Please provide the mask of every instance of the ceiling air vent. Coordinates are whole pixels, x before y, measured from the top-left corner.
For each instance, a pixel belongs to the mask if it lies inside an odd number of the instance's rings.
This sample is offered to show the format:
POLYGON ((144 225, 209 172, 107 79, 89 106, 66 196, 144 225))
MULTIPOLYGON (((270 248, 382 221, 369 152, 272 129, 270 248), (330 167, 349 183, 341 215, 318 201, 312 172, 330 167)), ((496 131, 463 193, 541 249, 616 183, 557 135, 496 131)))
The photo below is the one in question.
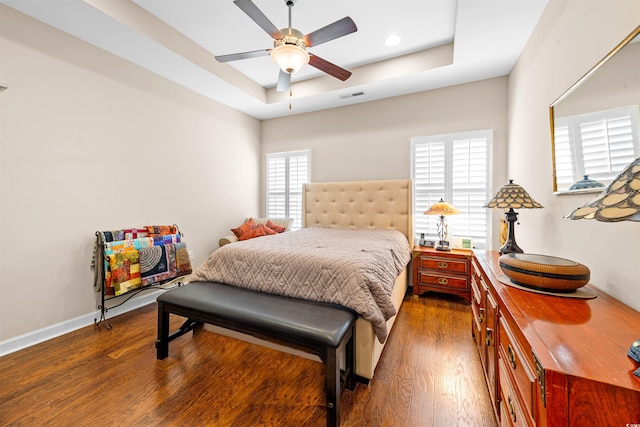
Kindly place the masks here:
POLYGON ((362 91, 358 92, 355 92, 355 93, 339 95, 339 98, 342 99, 347 99, 359 96, 364 95, 364 92, 362 91))

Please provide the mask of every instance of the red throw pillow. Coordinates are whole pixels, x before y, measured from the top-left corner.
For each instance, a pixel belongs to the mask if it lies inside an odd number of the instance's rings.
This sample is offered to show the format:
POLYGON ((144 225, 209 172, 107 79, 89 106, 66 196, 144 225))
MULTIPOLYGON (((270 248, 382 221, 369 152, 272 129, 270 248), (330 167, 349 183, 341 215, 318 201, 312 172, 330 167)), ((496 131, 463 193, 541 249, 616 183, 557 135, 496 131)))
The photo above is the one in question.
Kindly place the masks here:
POLYGON ((267 227, 272 230, 278 233, 281 233, 285 231, 286 229, 286 228, 273 223, 269 219, 266 224, 267 227))
POLYGON ((274 235, 279 233, 275 230, 265 225, 259 225, 257 226, 264 229, 265 235, 274 235))
POLYGON ((260 224, 255 227, 251 230, 243 234, 239 239, 240 241, 247 240, 252 238, 259 237, 267 235, 273 235, 277 233, 264 225, 260 224))
POLYGON ((264 229, 264 227, 258 226, 256 226, 256 227, 244 233, 239 237, 239 241, 249 240, 250 239, 266 235, 264 229))
POLYGON ((245 233, 255 228, 256 224, 252 217, 248 219, 250 220, 248 220, 240 226, 236 228, 231 230, 239 239, 245 233))

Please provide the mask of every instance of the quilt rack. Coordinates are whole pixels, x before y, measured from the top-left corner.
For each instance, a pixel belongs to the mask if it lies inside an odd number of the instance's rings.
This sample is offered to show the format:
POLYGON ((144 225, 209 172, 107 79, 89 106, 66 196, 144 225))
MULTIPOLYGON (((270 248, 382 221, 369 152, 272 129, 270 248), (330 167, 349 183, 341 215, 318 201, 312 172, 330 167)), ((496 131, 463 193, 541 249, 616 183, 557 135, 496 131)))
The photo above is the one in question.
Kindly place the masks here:
POLYGON ((95 272, 94 286, 96 291, 101 293, 101 301, 98 307, 101 316, 93 321, 98 326, 104 322, 108 330, 113 326, 105 320, 107 311, 122 305, 141 292, 153 289, 170 289, 183 284, 182 280, 193 271, 187 246, 182 240, 183 235, 176 224, 171 225, 151 226, 118 230, 97 231, 92 268, 95 272), (117 304, 106 307, 106 301, 123 297, 117 304))

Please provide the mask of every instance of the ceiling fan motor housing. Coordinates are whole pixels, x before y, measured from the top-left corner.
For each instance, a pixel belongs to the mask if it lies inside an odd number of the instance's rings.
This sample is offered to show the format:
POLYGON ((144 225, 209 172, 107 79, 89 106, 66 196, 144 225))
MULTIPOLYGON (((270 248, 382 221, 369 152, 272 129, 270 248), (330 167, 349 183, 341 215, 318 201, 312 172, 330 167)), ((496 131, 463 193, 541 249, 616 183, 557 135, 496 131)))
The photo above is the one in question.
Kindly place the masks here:
POLYGON ((310 61, 310 57, 306 50, 306 46, 303 35, 300 31, 292 28, 285 28, 280 30, 284 37, 280 39, 274 39, 274 48, 271 52, 272 59, 280 66, 282 70, 290 74, 295 72, 310 61))
POLYGON ((307 47, 304 41, 304 34, 298 30, 293 28, 284 28, 279 31, 285 36, 281 39, 274 39, 274 48, 285 44, 289 44, 298 46, 306 50, 307 47))

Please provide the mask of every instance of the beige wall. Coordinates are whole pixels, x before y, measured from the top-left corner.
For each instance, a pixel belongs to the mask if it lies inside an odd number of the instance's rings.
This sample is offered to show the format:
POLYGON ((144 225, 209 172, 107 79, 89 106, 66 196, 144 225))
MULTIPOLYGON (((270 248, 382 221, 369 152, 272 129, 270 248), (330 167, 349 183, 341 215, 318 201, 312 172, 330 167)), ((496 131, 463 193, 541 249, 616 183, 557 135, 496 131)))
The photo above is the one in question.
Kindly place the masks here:
MULTIPOLYGON (((11 86, 0 97, 0 341, 93 312, 97 306, 89 267, 95 230, 159 223, 179 223, 198 264, 215 248, 217 239, 240 219, 265 210, 258 198, 264 153, 307 148, 312 149, 312 181, 402 178, 410 177, 410 137, 490 128, 494 129, 493 190, 512 178, 525 187, 546 209, 521 212, 517 233, 518 243, 527 251, 567 257, 584 263, 592 269, 593 282, 628 304, 640 310, 640 225, 633 223, 609 224, 561 219, 563 215, 589 200, 589 196, 553 196, 548 106, 640 22, 640 1, 551 1, 511 76, 347 107, 265 121, 260 129, 260 122, 183 89, 126 62, 0 5, 0 80, 11 86)), ((496 225, 501 215, 495 211, 492 222, 496 225)))
POLYGON ((202 262, 217 245, 217 240, 242 218, 258 213, 260 122, 173 84, 118 58, 8 8, 0 5, 0 79, 10 87, 0 95, 0 181, 0 341, 92 313, 96 310, 96 296, 92 288, 93 274, 90 267, 95 230, 175 223, 180 226, 190 250, 194 251, 196 264, 202 262))
POLYGON ((548 109, 550 104, 612 49, 640 23, 640 2, 634 0, 618 1, 551 0, 509 79, 509 134, 508 169, 510 177, 516 179, 531 195, 546 207, 541 210, 522 211, 516 233, 518 242, 525 251, 565 257, 583 263, 591 269, 592 283, 634 308, 640 310, 640 225, 632 222, 606 223, 585 220, 573 221, 562 218, 575 208, 589 201, 594 195, 556 196, 552 194, 551 148, 548 109))
POLYGON ((333 181, 407 178, 411 177, 410 152, 410 139, 414 137, 486 129, 493 129, 493 158, 492 179, 495 183, 504 181, 506 143, 507 79, 503 77, 362 104, 264 121, 262 128, 262 154, 290 150, 311 149, 311 180, 316 182, 333 181))
POLYGON ((627 45, 606 62, 574 91, 560 102, 554 106, 554 117, 563 117, 595 112, 634 105, 640 105, 640 43, 636 42, 627 45))

